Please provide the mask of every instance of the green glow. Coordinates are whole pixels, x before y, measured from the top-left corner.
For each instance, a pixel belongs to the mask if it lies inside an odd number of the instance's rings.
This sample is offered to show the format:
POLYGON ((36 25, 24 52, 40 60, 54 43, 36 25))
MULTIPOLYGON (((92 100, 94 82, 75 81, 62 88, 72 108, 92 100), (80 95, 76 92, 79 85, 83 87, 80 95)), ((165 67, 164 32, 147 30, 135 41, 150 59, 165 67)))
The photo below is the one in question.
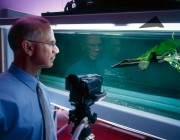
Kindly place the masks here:
POLYGON ((166 61, 172 66, 180 72, 180 39, 171 39, 166 41, 160 43, 160 44, 155 45, 154 47, 143 54, 139 57, 136 59, 141 60, 142 60, 142 63, 139 65, 140 69, 144 69, 147 68, 147 67, 150 62, 150 54, 153 52, 155 52, 157 56, 158 56, 162 57, 160 58, 161 60, 157 62, 162 62, 166 61))

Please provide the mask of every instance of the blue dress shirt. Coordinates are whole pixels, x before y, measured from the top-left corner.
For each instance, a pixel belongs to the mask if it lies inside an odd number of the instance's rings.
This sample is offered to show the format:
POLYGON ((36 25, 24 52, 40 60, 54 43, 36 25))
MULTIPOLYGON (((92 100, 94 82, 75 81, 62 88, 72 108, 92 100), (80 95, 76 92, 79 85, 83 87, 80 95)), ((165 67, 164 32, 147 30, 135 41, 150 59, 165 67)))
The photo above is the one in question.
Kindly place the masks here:
MULTIPOLYGON (((37 96, 36 89, 38 78, 31 75, 22 70, 17 67, 12 63, 10 67, 7 72, 0 74, 0 140, 43 140, 43 122, 42 115, 37 96)), ((54 135, 52 139, 52 140, 56 140, 55 130, 53 124, 52 132, 53 130, 54 135)), ((46 94, 47 92, 48 92, 46 87, 42 84, 42 87, 46 94)), ((48 95, 45 95, 47 101, 49 102, 47 96, 48 95)))

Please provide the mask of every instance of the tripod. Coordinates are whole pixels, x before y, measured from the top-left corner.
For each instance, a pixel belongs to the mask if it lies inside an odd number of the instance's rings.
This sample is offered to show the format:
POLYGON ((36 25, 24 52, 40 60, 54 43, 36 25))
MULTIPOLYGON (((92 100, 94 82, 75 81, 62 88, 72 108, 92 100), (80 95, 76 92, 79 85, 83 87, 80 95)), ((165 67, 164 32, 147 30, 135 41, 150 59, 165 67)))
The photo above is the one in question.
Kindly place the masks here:
POLYGON ((70 110, 69 113, 69 122, 67 123, 73 122, 74 124, 74 125, 71 132, 72 134, 73 135, 71 140, 78 140, 76 139, 83 140, 93 140, 93 138, 90 138, 91 132, 91 128, 90 124, 94 124, 96 122, 97 118, 97 114, 95 113, 94 112, 92 116, 90 109, 90 105, 84 104, 85 103, 81 103, 79 104, 72 104, 76 107, 75 108, 74 110, 70 110))

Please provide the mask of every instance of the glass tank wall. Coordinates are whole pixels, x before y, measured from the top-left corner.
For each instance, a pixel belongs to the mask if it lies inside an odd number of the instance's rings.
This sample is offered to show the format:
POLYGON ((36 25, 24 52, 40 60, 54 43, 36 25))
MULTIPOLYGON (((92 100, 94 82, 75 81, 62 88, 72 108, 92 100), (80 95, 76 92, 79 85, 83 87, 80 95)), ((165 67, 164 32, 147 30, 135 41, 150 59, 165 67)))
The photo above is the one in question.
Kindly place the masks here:
POLYGON ((43 69, 41 72, 41 78, 46 85, 59 89, 65 90, 65 77, 70 74, 84 75, 89 74, 100 74, 103 78, 103 86, 102 90, 106 91, 108 94, 103 100, 103 101, 118 105, 140 110, 163 116, 180 120, 180 52, 180 31, 167 31, 159 30, 161 31, 152 30, 140 31, 130 30, 116 31, 78 30, 55 30, 55 35, 58 48, 59 46, 60 52, 55 59, 54 66, 50 69, 43 69))

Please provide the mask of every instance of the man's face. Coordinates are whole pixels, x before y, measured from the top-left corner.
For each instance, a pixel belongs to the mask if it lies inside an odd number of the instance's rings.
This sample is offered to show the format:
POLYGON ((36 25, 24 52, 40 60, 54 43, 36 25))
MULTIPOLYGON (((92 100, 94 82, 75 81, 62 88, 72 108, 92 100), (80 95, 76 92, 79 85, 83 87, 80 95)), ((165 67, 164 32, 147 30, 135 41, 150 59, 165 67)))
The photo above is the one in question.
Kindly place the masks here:
POLYGON ((86 40, 85 44, 85 48, 87 48, 87 54, 90 59, 95 60, 98 58, 102 48, 101 41, 101 39, 99 37, 95 36, 89 36, 86 40))
POLYGON ((32 58, 35 66, 37 66, 41 68, 48 68, 53 66, 53 64, 56 54, 59 53, 59 49, 58 48, 55 44, 56 42, 53 31, 52 30, 50 27, 47 27, 43 29, 43 33, 44 32, 42 36, 38 39, 37 40, 37 41, 42 42, 44 43, 36 43, 36 46, 34 48, 34 52, 32 58))
POLYGON ((122 44, 122 42, 118 39, 114 39, 113 41, 112 39, 110 46, 109 47, 111 48, 108 48, 110 52, 112 57, 116 59, 119 58, 121 50, 122 44))

